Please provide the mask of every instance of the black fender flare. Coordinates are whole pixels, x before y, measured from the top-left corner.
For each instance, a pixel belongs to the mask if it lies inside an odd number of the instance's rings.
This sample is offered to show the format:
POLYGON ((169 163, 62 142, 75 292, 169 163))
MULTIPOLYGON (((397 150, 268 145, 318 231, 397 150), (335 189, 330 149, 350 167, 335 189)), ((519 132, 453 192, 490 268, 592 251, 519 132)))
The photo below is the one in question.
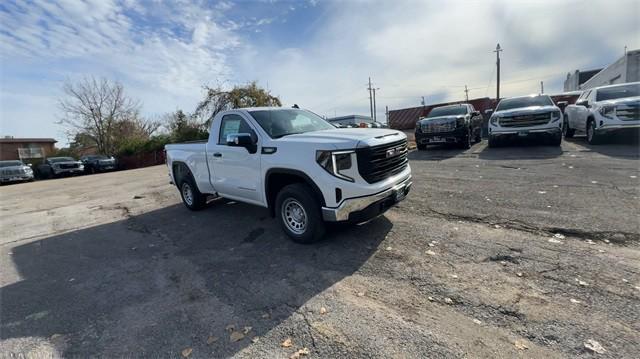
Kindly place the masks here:
POLYGON ((274 200, 270 199, 269 193, 269 189, 270 179, 274 175, 288 175, 298 177, 304 180, 304 184, 305 183, 310 186, 312 190, 322 206, 326 206, 326 202, 323 194, 318 185, 305 173, 299 170, 290 169, 286 168, 270 168, 265 175, 264 191, 267 202, 268 207, 272 217, 275 213, 274 204, 274 200))

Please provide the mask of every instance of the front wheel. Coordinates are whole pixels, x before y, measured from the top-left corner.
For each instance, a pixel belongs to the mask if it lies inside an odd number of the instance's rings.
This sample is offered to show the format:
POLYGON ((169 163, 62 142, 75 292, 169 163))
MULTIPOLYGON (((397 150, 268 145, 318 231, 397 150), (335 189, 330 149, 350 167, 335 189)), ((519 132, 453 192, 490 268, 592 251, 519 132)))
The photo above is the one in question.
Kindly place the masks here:
POLYGON ((319 240, 324 236, 325 230, 325 225, 322 219, 320 208, 320 204, 307 184, 296 183, 285 186, 278 194, 276 200, 276 212, 281 226, 285 233, 295 242, 305 244, 313 243, 319 240))
POLYGON ((569 126, 569 124, 568 120, 565 120, 563 124, 563 134, 565 138, 570 138, 574 137, 575 131, 575 129, 571 129, 569 126))
POLYGON ((591 120, 590 120, 587 125, 587 139, 588 143, 592 145, 596 145, 600 143, 600 139, 597 133, 596 132, 596 125, 595 121, 591 120))
POLYGON ((488 146, 489 148, 493 148, 498 147, 498 140, 496 136, 494 136, 490 135, 488 141, 488 146))
POLYGON ((560 133, 556 135, 553 135, 550 141, 550 145, 555 146, 561 146, 562 138, 562 134, 560 133))
POLYGON ((471 129, 468 129, 467 134, 461 138, 460 147, 463 149, 470 149, 472 145, 472 133, 471 129))

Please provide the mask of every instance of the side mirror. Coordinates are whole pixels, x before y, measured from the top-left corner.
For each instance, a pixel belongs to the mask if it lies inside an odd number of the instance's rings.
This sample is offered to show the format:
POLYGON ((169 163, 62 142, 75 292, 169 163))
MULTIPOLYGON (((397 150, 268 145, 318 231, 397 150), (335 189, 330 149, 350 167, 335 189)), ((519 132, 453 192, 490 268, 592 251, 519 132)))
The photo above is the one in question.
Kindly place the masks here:
POLYGON ((580 100, 575 103, 575 104, 579 106, 583 106, 588 108, 589 107, 588 102, 588 100, 584 99, 582 100, 580 100))
POLYGON ((568 104, 568 102, 566 101, 559 101, 558 103, 557 101, 557 105, 564 113, 564 110, 568 104))
POLYGON ((251 134, 247 133, 236 133, 227 135, 227 145, 234 147, 242 147, 246 148, 249 153, 256 153, 257 147, 253 140, 251 134))
POLYGON ((32 163, 28 163, 27 166, 29 167, 33 167, 32 163))
POLYGON ((495 111, 492 109, 488 109, 484 111, 485 115, 489 116, 495 111))
POLYGON ((473 111, 471 114, 472 117, 481 115, 480 111, 473 111))

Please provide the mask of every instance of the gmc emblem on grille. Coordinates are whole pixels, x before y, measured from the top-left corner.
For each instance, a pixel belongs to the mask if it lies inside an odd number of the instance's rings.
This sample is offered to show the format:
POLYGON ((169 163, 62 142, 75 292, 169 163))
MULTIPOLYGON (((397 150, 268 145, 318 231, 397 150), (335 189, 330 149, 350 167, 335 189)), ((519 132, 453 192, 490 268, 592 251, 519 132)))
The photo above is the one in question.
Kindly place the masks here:
POLYGON ((396 148, 392 148, 386 151, 386 158, 394 157, 395 156, 399 155, 402 151, 402 147, 394 147, 396 148))

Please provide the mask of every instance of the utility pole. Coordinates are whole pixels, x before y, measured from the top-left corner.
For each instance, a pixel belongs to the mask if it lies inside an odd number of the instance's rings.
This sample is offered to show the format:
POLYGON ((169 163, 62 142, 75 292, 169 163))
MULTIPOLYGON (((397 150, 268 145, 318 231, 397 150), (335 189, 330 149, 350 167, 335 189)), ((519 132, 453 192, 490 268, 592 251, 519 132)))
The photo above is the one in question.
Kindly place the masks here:
POLYGON ((423 107, 424 106, 426 105, 425 98, 424 96, 421 97, 422 99, 421 103, 423 107))
POLYGON ((540 83, 541 88, 540 93, 543 94, 544 94, 544 84, 542 80, 540 83))
POLYGON ((385 106, 385 112, 386 120, 386 124, 390 123, 389 122, 389 113, 388 106, 385 106))
POLYGON ((492 52, 495 52, 497 57, 496 63, 497 71, 497 85, 496 100, 500 100, 500 58, 499 53, 503 51, 498 43, 495 50, 492 52))
POLYGON ((373 106, 372 91, 371 78, 369 77, 368 87, 370 103, 370 108, 371 118, 373 118, 373 106))
POLYGON ((470 101, 469 100, 468 93, 469 92, 466 84, 465 87, 465 91, 464 89, 466 102, 470 101))
POLYGON ((624 56, 626 56, 627 52, 627 45, 625 45, 624 48, 624 56))
POLYGON ((372 90, 373 92, 373 117, 372 117, 374 122, 377 122, 377 117, 376 100, 376 90, 378 89, 379 91, 379 88, 373 88, 372 90))

